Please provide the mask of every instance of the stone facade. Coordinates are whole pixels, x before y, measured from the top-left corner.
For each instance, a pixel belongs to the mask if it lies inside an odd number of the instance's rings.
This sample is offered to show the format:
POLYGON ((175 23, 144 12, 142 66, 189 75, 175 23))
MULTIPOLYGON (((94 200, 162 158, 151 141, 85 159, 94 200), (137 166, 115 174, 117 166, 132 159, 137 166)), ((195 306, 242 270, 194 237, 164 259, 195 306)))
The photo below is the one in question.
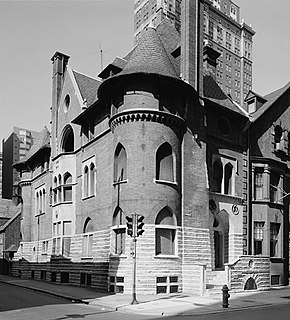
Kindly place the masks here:
MULTIPOLYGON (((117 59, 102 71, 103 81, 76 73, 68 64, 69 57, 58 52, 53 57, 53 92, 50 133, 44 129, 38 142, 22 162, 15 165, 22 175, 21 185, 23 199, 21 229, 23 240, 14 259, 12 274, 51 282, 84 285, 115 293, 132 293, 134 252, 132 239, 127 233, 126 218, 135 213, 144 217, 144 233, 137 238, 136 258, 137 272, 136 291, 153 294, 181 292, 205 294, 206 284, 220 285, 227 281, 236 291, 252 287, 245 284, 250 276, 258 288, 270 287, 270 275, 279 276, 279 284, 285 284, 288 279, 285 263, 269 257, 270 249, 263 254, 252 255, 254 244, 253 218, 257 214, 252 197, 251 165, 257 160, 248 135, 255 121, 220 89, 206 65, 191 61, 185 53, 178 54, 179 37, 169 38, 171 25, 165 21, 157 29, 149 27, 135 49, 124 60, 117 59), (184 64, 198 63, 199 77, 193 77, 184 64), (181 79, 179 70, 186 70, 181 79)), ((285 232, 289 226, 274 212, 270 216, 285 232)), ((281 251, 287 259, 289 250, 283 233, 281 251)), ((180 39, 195 39, 193 34, 183 35, 180 39)), ((213 50, 207 50, 207 60, 210 52, 217 56, 213 50)), ((203 55, 201 47, 196 56, 203 55)), ((184 28, 190 33, 189 25, 184 28)), ((181 51, 186 46, 182 42, 181 51)))

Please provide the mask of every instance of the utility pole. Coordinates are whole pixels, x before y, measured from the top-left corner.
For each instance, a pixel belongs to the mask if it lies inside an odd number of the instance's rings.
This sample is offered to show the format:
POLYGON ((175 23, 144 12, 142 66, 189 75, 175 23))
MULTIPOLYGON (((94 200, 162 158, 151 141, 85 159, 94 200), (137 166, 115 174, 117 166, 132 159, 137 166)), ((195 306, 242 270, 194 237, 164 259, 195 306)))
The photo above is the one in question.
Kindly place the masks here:
POLYGON ((144 230, 143 228, 144 224, 143 222, 144 218, 144 216, 135 213, 130 216, 126 216, 127 224, 127 234, 133 238, 132 241, 133 246, 132 251, 133 265, 133 285, 132 296, 132 300, 131 304, 138 304, 138 302, 136 296, 136 278, 137 260, 136 262, 137 256, 137 252, 136 247, 137 241, 137 237, 143 234, 144 230))

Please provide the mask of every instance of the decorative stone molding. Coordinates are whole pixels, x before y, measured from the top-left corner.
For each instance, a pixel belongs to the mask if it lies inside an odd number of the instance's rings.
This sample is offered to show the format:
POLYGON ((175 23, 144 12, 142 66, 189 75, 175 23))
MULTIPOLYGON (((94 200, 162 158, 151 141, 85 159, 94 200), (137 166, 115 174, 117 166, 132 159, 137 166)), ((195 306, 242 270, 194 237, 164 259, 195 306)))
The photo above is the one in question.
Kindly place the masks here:
POLYGON ((31 186, 32 182, 32 180, 21 180, 19 183, 20 188, 21 187, 26 186, 31 186))
POLYGON ((185 121, 178 116, 165 112, 153 110, 130 110, 116 114, 109 119, 109 124, 113 133, 116 127, 127 122, 141 121, 145 121, 161 123, 167 126, 177 129, 181 130, 183 132, 185 129, 185 121))

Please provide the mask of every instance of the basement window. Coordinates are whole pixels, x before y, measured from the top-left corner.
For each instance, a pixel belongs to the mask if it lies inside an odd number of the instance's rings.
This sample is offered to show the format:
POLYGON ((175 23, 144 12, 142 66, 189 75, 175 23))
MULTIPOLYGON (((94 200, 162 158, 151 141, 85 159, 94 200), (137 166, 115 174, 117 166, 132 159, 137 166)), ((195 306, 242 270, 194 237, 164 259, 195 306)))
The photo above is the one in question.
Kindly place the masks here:
POLYGON ((124 277, 122 276, 110 276, 110 287, 109 289, 110 293, 124 293, 124 277))
POLYGON ((81 273, 80 278, 80 284, 86 286, 91 286, 91 281, 92 275, 87 273, 81 273))
POLYGON ((60 282, 63 283, 69 283, 69 273, 67 272, 61 272, 60 282))
POLYGON ((178 291, 178 276, 162 276, 160 277, 156 277, 156 294, 167 293, 177 293, 178 291))

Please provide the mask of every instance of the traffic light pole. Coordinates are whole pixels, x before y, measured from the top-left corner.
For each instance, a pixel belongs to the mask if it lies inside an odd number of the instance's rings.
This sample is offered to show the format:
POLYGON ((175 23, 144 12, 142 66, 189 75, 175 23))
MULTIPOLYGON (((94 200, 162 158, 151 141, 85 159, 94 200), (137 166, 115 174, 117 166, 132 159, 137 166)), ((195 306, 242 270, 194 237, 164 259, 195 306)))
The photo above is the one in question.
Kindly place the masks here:
POLYGON ((125 217, 127 221, 127 234, 132 237, 132 241, 133 247, 131 252, 133 260, 133 281, 132 300, 131 304, 138 304, 138 302, 136 296, 136 275, 137 251, 136 249, 137 237, 143 234, 144 230, 143 228, 144 224, 143 222, 144 218, 144 216, 135 213, 131 215, 133 216, 127 216, 125 217))
POLYGON ((133 244, 133 287, 132 296, 132 300, 131 304, 138 304, 138 302, 136 296, 136 261, 136 252, 137 254, 136 248, 136 244, 137 240, 136 236, 137 230, 137 215, 135 212, 132 216, 133 220, 133 240, 132 238, 133 244))

